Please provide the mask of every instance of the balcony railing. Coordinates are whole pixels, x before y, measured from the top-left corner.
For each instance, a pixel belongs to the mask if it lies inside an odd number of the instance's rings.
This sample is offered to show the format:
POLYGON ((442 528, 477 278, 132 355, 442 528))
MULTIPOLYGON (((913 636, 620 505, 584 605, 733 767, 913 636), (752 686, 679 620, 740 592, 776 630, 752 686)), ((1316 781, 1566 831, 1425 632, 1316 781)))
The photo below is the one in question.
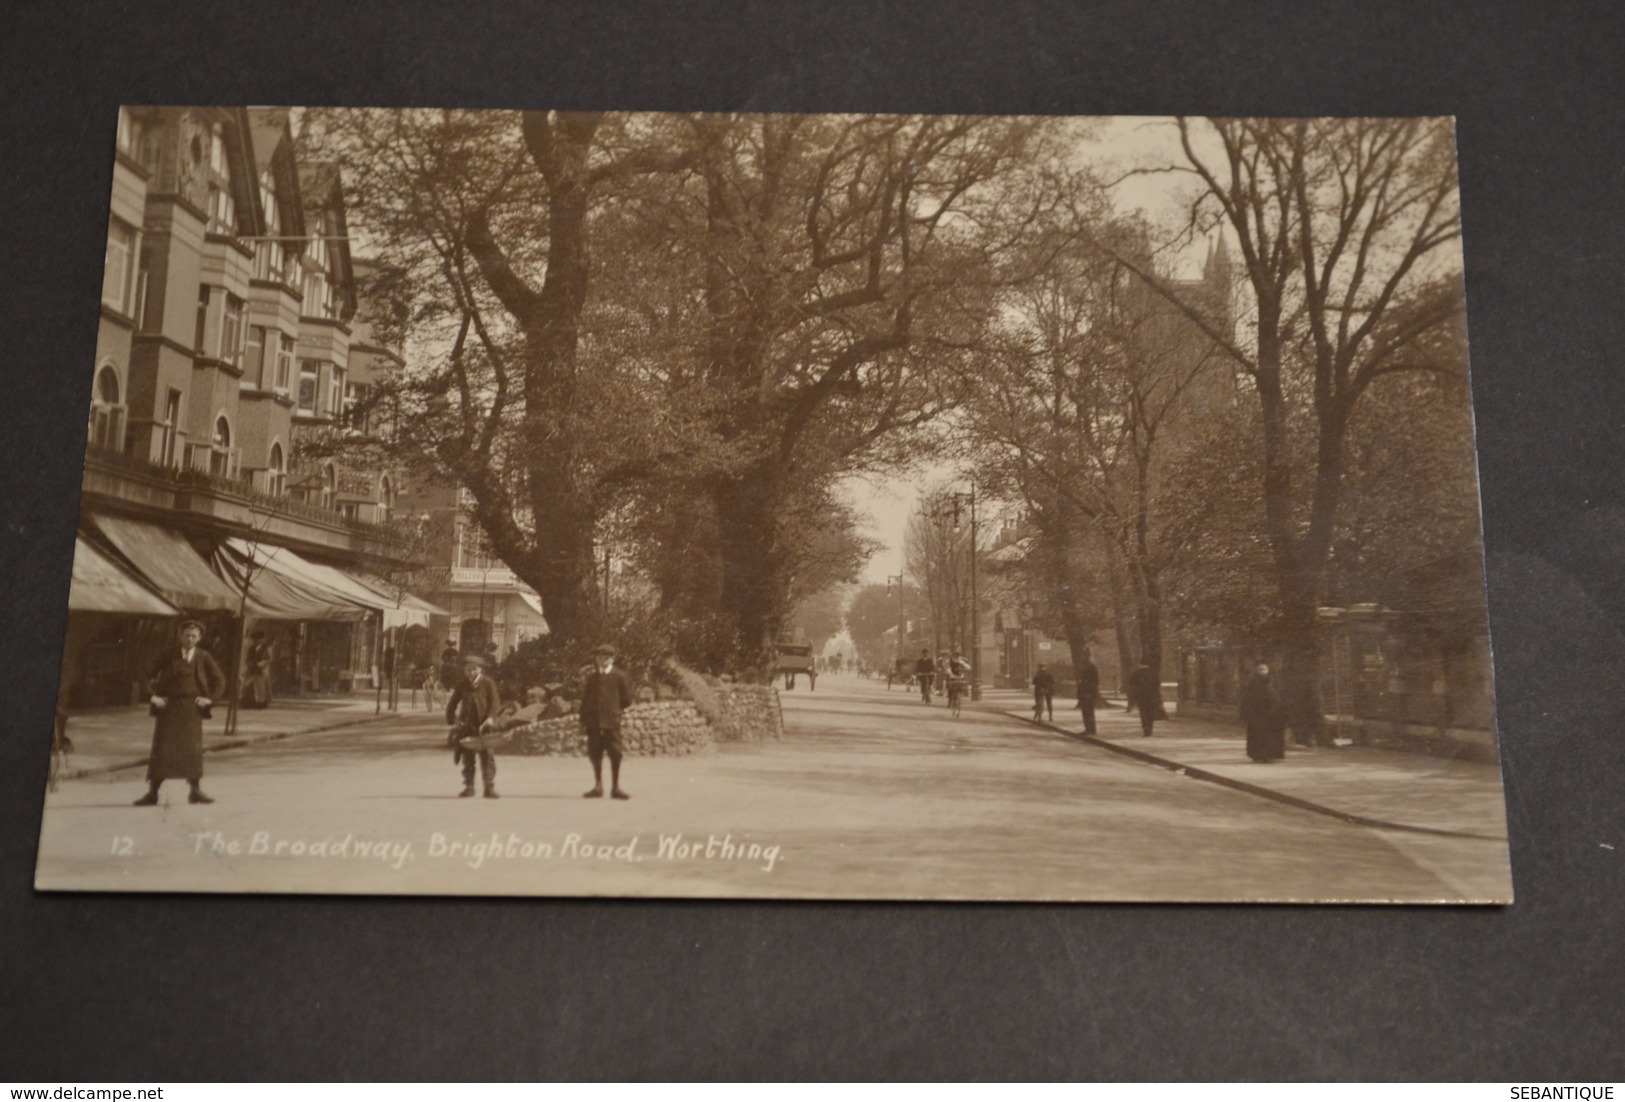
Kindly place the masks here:
POLYGON ((358 535, 383 540, 393 539, 393 533, 385 526, 344 516, 336 510, 290 496, 273 495, 255 488, 247 474, 235 477, 210 473, 206 470, 169 468, 136 456, 98 449, 87 450, 86 469, 109 470, 164 484, 179 492, 203 491, 234 499, 255 509, 279 515, 346 529, 358 535))

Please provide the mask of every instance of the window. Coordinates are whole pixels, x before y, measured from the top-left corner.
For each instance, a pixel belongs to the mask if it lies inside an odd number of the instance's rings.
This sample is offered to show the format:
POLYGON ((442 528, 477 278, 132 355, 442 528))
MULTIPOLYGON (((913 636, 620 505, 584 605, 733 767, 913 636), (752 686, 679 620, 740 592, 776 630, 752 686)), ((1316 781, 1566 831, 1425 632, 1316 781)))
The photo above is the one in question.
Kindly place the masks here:
POLYGON ((111 308, 128 316, 134 313, 134 294, 138 233, 117 219, 110 219, 104 268, 104 281, 101 300, 111 308))
POLYGON ((343 422, 346 426, 364 432, 368 431, 369 413, 367 405, 371 387, 364 383, 348 383, 345 387, 345 393, 343 407, 343 422))
POLYGON ((225 477, 232 475, 232 435, 230 425, 225 416, 221 415, 216 420, 211 441, 211 450, 209 460, 209 472, 214 475, 225 477))
POLYGON ((160 460, 164 466, 174 466, 176 460, 182 400, 182 392, 172 388, 168 393, 165 409, 160 460))
POLYGON ((302 313, 307 316, 318 317, 331 317, 331 311, 328 307, 331 297, 325 272, 310 272, 305 277, 302 313))
POLYGON ((318 387, 320 375, 318 361, 306 360, 301 362, 297 407, 299 411, 311 414, 318 412, 318 387))
POLYGON ((270 382, 266 369, 265 350, 266 328, 252 325, 248 330, 245 364, 245 378, 256 388, 267 389, 270 382))
POLYGON ((291 385, 292 366, 294 357, 294 340, 285 334, 279 334, 275 383, 275 389, 283 393, 288 393, 291 385))
POLYGON ((387 524, 393 509, 394 497, 394 488, 387 475, 380 478, 379 498, 375 518, 378 524, 387 524))
POLYGON ((286 467, 285 454, 280 442, 274 442, 269 452, 269 465, 267 473, 267 492, 275 496, 283 496, 286 491, 286 467))
POLYGON ((146 320, 151 256, 151 250, 143 246, 139 251, 139 255, 133 316, 139 329, 145 330, 151 328, 146 320))
POLYGON ((117 128, 117 149, 124 154, 133 156, 139 144, 141 133, 141 126, 131 115, 127 108, 122 107, 118 109, 117 128))
POLYGON ((97 375, 91 410, 89 426, 89 445, 94 448, 115 451, 121 450, 124 420, 124 409, 121 399, 121 390, 117 374, 110 365, 104 365, 97 375))
POLYGON ((216 123, 212 129, 210 151, 210 168, 216 174, 223 175, 227 174, 226 161, 226 149, 224 135, 224 125, 216 123))
POLYGON ((245 301, 227 292, 223 313, 220 358, 240 368, 242 363, 245 328, 245 301))
POLYGON ((222 183, 211 182, 208 195, 208 232, 217 234, 230 235, 236 233, 236 224, 234 202, 228 188, 222 183))
POLYGON ((331 374, 332 378, 329 391, 328 408, 329 415, 337 422, 342 416, 344 411, 345 377, 345 370, 334 367, 331 374))
POLYGON ((194 344, 194 353, 198 355, 205 355, 205 339, 211 288, 205 283, 199 287, 199 296, 194 344))

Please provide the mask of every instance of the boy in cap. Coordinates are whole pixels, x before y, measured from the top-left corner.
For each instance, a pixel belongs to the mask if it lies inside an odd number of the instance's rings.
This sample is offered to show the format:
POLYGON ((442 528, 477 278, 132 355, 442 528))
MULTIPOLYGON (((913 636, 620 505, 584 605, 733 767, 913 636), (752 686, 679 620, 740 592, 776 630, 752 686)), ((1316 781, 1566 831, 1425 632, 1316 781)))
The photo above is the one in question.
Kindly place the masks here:
POLYGON ((476 757, 480 768, 486 798, 497 798, 494 783, 496 768, 493 754, 481 741, 484 733, 493 730, 501 704, 499 691, 494 680, 485 674, 485 660, 471 654, 463 662, 464 674, 453 691, 446 708, 447 723, 453 727, 448 738, 454 748, 454 763, 461 763, 464 785, 459 795, 464 798, 473 796, 476 757), (461 746, 462 740, 475 740, 475 748, 461 746))
POLYGON ((587 798, 600 798, 604 795, 602 783, 602 760, 609 756, 612 774, 612 798, 625 800, 631 797, 620 787, 619 778, 623 749, 621 738, 621 714, 633 701, 631 681, 625 673, 615 667, 616 648, 606 642, 595 649, 595 670, 585 678, 580 709, 581 721, 588 740, 588 753, 595 779, 594 787, 583 795, 587 798))

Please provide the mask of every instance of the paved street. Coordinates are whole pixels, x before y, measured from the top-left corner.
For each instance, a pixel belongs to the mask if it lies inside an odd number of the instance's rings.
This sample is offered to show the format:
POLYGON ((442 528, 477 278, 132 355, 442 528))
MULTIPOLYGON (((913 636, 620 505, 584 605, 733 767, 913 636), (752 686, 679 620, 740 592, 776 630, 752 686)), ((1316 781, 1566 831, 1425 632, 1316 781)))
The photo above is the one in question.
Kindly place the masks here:
MULTIPOLYGON (((189 807, 182 784, 167 784, 158 810, 128 806, 141 789, 139 770, 69 780, 47 798, 38 884, 43 889, 380 893, 1010 899, 1464 901, 1507 894, 1506 843, 1364 828, 1113 754, 1007 716, 1016 699, 990 699, 957 720, 906 692, 851 678, 824 677, 816 690, 784 693, 787 738, 776 744, 730 746, 692 757, 628 760, 624 780, 632 801, 582 800, 591 772, 583 759, 501 757, 497 801, 456 798, 459 782, 437 722, 415 715, 210 754, 204 786, 219 802, 189 807)), ((1425 808, 1436 789, 1474 789, 1472 778, 1425 761, 1414 770, 1415 807, 1425 808)), ((1338 787, 1358 789, 1361 761, 1330 758, 1309 768, 1349 770, 1338 787)), ((1133 719, 1108 716, 1101 731, 1110 738, 1133 719)), ((1405 769, 1389 763, 1383 773, 1390 787, 1405 769)))

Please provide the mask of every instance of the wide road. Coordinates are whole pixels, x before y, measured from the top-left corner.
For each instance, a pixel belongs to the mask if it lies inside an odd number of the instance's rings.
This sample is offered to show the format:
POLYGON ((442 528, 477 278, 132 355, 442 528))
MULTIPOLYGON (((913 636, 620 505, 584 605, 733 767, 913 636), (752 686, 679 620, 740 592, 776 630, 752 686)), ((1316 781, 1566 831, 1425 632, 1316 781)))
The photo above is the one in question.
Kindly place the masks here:
POLYGON ((47 797, 38 884, 42 889, 114 890, 938 899, 1455 901, 1461 884, 1393 837, 1151 767, 1032 728, 988 708, 955 718, 903 691, 849 678, 823 677, 816 690, 784 693, 787 738, 684 757, 628 759, 623 779, 631 801, 583 800, 592 777, 584 759, 500 757, 497 800, 456 798, 460 783, 435 721, 414 717, 208 755, 205 787, 219 802, 191 807, 181 783, 166 784, 159 809, 128 806, 143 789, 138 772, 67 782, 47 797))

